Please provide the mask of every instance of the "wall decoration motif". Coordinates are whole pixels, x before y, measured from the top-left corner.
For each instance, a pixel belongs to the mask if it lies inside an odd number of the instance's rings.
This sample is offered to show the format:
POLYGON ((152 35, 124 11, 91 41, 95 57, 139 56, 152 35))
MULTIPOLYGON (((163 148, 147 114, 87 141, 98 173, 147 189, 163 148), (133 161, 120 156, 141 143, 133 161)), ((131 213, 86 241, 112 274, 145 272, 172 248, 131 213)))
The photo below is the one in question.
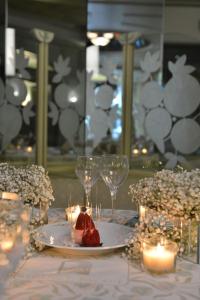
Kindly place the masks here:
POLYGON ((27 88, 25 84, 24 79, 30 79, 30 73, 26 70, 28 63, 28 59, 25 57, 23 48, 16 52, 16 76, 14 77, 7 78, 5 86, 3 82, 0 78, 0 132, 1 140, 0 151, 2 152, 19 133, 22 127, 23 121, 28 125, 30 124, 30 118, 34 116, 32 109, 33 104, 31 102, 23 108, 22 103, 26 98, 27 94, 27 88))
POLYGON ((198 122, 200 99, 200 83, 190 74, 195 70, 194 66, 186 65, 186 54, 178 58, 175 63, 169 62, 168 64, 168 68, 172 76, 165 86, 161 87, 154 78, 155 71, 158 71, 161 66, 159 53, 151 54, 147 52, 141 64, 143 75, 142 79, 143 85, 141 93, 141 104, 145 111, 144 126, 147 134, 157 147, 161 154, 163 154, 167 161, 166 168, 174 168, 179 163, 186 163, 185 155, 192 154, 200 148, 200 126, 198 122))
POLYGON ((108 138, 108 133, 112 134, 117 118, 119 118, 119 105, 112 103, 116 95, 117 80, 114 76, 114 71, 117 67, 117 64, 111 60, 102 60, 102 67, 100 71, 101 75, 104 75, 106 79, 104 82, 96 82, 92 81, 92 72, 87 73, 87 96, 86 111, 88 123, 87 124, 86 139, 92 141, 91 147, 87 147, 87 153, 92 153, 97 146, 102 142, 102 140, 108 138))
POLYGON ((72 86, 67 83, 66 78, 72 71, 70 64, 71 61, 69 57, 64 58, 60 54, 57 59, 54 63, 54 68, 55 74, 53 77, 52 82, 56 85, 54 91, 54 98, 55 102, 51 101, 49 103, 49 111, 48 116, 51 120, 53 127, 57 124, 62 135, 68 142, 76 154, 82 150, 76 145, 76 141, 84 143, 83 137, 85 132, 83 132, 85 116, 84 107, 84 102, 85 100, 83 90, 83 85, 85 73, 82 71, 77 71, 77 84, 72 87, 72 86))
POLYGON ((77 71, 76 73, 78 84, 72 87, 65 80, 72 70, 70 66, 70 58, 64 58, 60 55, 54 63, 55 74, 52 80, 52 82, 56 84, 54 91, 54 98, 55 102, 49 102, 49 113, 48 115, 52 122, 52 126, 58 124, 61 133, 76 153, 80 151, 78 144, 84 145, 87 153, 92 153, 95 147, 107 136, 108 130, 112 131, 118 112, 118 105, 113 105, 113 100, 115 96, 114 78, 112 80, 113 64, 111 69, 106 63, 103 66, 102 70, 108 81, 98 84, 92 80, 93 73, 91 72, 77 71), (84 110, 85 96, 82 91, 83 89, 83 83, 86 75, 86 113, 84 110))

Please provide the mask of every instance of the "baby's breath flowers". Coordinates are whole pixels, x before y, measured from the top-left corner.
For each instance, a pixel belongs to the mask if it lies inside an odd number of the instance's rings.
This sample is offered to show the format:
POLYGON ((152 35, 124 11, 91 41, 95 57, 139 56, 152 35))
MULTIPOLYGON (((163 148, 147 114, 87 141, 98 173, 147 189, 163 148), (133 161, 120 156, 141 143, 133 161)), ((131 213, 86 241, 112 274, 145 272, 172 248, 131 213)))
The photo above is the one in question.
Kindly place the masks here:
POLYGON ((129 187, 129 192, 132 196, 132 200, 138 204, 144 206, 146 210, 146 217, 136 226, 135 233, 132 239, 130 239, 128 248, 126 250, 129 258, 139 258, 142 241, 147 238, 156 238, 158 237, 173 240, 179 245, 179 253, 182 254, 182 252, 187 253, 188 249, 194 250, 196 246, 196 235, 197 231, 194 224, 192 228, 190 239, 188 231, 185 231, 185 227, 200 221, 200 169, 196 169, 191 171, 181 170, 177 172, 169 170, 165 170, 155 173, 153 177, 141 179, 137 184, 134 184, 129 187))
POLYGON ((42 166, 32 165, 24 166, 26 167, 17 168, 7 163, 0 163, 0 192, 10 192, 17 193, 25 203, 32 208, 27 210, 27 222, 31 222, 28 226, 29 233, 27 233, 30 242, 26 246, 26 258, 33 255, 35 249, 41 250, 45 247, 40 244, 35 243, 34 236, 34 229, 36 226, 44 224, 48 220, 47 213, 49 207, 54 200, 53 191, 49 176, 45 170, 42 166), (29 211, 32 211, 29 218, 29 211))
POLYGON ((45 206, 49 207, 54 200, 53 191, 49 177, 45 170, 42 166, 32 165, 21 168, 17 168, 7 163, 0 163, 0 191, 4 191, 17 193, 23 200, 33 206, 45 205, 45 206))
POLYGON ((149 208, 160 212, 164 212, 170 215, 177 217, 181 217, 187 219, 196 219, 198 222, 200 219, 200 170, 196 169, 189 172, 184 170, 182 171, 176 172, 169 170, 163 170, 159 172, 155 173, 153 177, 141 179, 137 184, 134 184, 129 187, 129 191, 132 196, 132 200, 139 204, 149 208))

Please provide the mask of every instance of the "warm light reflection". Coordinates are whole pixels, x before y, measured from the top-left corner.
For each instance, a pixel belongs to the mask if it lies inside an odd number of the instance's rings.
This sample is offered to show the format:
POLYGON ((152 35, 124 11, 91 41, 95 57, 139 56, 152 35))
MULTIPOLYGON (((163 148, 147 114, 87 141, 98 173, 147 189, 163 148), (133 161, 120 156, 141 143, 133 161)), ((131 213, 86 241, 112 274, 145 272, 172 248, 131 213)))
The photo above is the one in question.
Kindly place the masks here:
POLYGON ((26 149, 27 154, 28 153, 32 153, 33 150, 31 146, 28 146, 26 149))
POLYGON ((139 213, 140 221, 144 221, 145 219, 145 212, 146 214, 145 207, 141 205, 139 207, 139 213))
POLYGON ((81 209, 79 205, 75 205, 77 206, 73 206, 66 209, 67 217, 69 223, 74 223, 72 224, 76 223, 77 218, 81 211, 81 209))
POLYGON ((6 252, 11 250, 13 248, 14 244, 14 240, 11 238, 6 238, 6 239, 0 242, 0 246, 2 250, 6 252))
POLYGON ((30 239, 30 235, 28 230, 23 230, 22 235, 22 240, 24 245, 27 245, 29 243, 30 239))
POLYGON ((18 224, 17 229, 16 231, 18 235, 22 232, 22 227, 23 226, 19 225, 18 224))
POLYGON ((138 155, 139 153, 139 151, 136 147, 134 150, 133 148, 133 153, 134 155, 138 155))
POLYGON ((145 148, 142 148, 141 152, 142 150, 142 154, 147 154, 148 152, 149 151, 145 148))

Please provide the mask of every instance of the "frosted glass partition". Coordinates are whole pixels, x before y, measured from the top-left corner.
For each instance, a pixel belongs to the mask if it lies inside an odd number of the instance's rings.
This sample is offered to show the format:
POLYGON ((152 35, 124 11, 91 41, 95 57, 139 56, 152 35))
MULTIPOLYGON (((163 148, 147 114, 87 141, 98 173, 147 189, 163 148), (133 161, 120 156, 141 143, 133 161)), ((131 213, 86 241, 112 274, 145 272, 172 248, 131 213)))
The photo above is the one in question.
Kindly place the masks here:
POLYGON ((98 67, 90 65, 91 56, 88 56, 87 63, 87 80, 86 115, 86 153, 96 153, 100 154, 105 153, 115 153, 119 152, 119 145, 122 126, 121 122, 122 102, 122 72, 121 68, 122 56, 122 51, 119 51, 114 54, 103 50, 96 46, 91 46, 87 49, 91 54, 91 47, 95 50, 94 54, 96 58, 91 60, 98 62, 98 67))
MULTIPOLYGON (((162 85, 155 81, 152 75, 153 71, 153 67, 159 68, 158 53, 151 55, 148 52, 141 64, 143 71, 146 80, 142 82, 141 95, 141 104, 140 109, 143 110, 143 118, 142 123, 144 130, 144 138, 146 143, 152 143, 152 147, 150 155, 157 152, 162 164, 166 168, 174 168, 178 165, 185 167, 193 167, 198 165, 198 157, 200 145, 200 128, 199 124, 200 106, 200 84, 193 74, 196 69, 187 63, 187 55, 178 56, 172 61, 168 61, 168 72, 170 72, 170 78, 162 85), (149 73, 147 75, 147 68, 149 73), (152 70, 148 67, 151 66, 152 70)), ((147 152, 150 149, 146 148, 147 152)))
MULTIPOLYGON (((132 113, 132 132, 128 139, 132 142, 131 150, 133 162, 139 159, 140 165, 140 156, 144 157, 148 153, 154 150, 154 144, 151 139, 146 137, 146 132, 143 122, 144 122, 145 110, 141 102, 141 91, 143 83, 147 80, 147 74, 149 71, 142 70, 140 61, 148 58, 149 55, 153 55, 153 75, 155 82, 161 84, 162 80, 163 46, 163 24, 164 0, 158 0, 153 2, 148 0, 143 3, 137 3, 128 1, 111 3, 110 1, 103 3, 100 1, 89 1, 88 10, 88 31, 98 35, 98 37, 103 38, 107 37, 107 33, 114 34, 107 44, 98 46, 98 41, 88 35, 90 44, 88 48, 87 65, 87 86, 86 109, 86 153, 121 153, 123 148, 122 141, 122 131, 124 143, 124 132, 125 128, 123 124, 124 104, 127 99, 122 95, 126 93, 126 87, 123 86, 125 73, 124 62, 127 58, 124 54, 125 45, 129 44, 133 46, 133 55, 134 59, 132 81, 133 92, 132 113), (91 52, 95 45, 97 45, 95 51, 91 52), (96 62, 91 67, 91 61, 96 62), (146 58, 144 56, 149 53, 146 58)), ((130 116, 125 116, 126 120, 130 116)))
MULTIPOLYGON (((38 162, 36 157, 38 137, 38 131, 42 131, 41 139, 45 139, 40 151, 46 153, 47 162, 54 162, 59 164, 63 159, 75 158, 77 154, 84 153, 85 123, 85 54, 86 36, 87 4, 86 0, 81 1, 77 0, 72 2, 36 1, 32 0, 28 1, 24 0, 19 1, 8 0, 8 18, 6 18, 6 10, 0 12, 5 16, 5 25, 12 29, 15 39, 15 44, 12 48, 15 58, 9 60, 10 66, 14 66, 13 62, 16 61, 15 69, 13 73, 1 75, 0 84, 0 160, 10 160, 22 162, 38 162), (42 75, 46 84, 39 85, 38 78, 42 75), (46 68, 39 68, 44 61, 48 55, 46 68), (46 95, 47 101, 40 95, 46 95), (46 54, 42 57, 43 49, 46 54), (52 37, 48 42, 48 36, 52 37), (38 114, 40 120, 38 124, 38 114)), ((1 58, 0 63, 1 71, 5 69, 3 56, 1 48, 1 58)))

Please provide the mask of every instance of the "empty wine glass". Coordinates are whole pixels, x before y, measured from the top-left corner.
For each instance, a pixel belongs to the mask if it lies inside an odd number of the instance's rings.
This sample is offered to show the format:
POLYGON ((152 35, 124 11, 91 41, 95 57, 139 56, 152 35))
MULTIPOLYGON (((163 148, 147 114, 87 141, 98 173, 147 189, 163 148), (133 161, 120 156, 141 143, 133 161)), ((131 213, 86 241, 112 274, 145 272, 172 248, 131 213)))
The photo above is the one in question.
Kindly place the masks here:
POLYGON ((112 204, 112 217, 114 213, 114 203, 116 199, 116 195, 119 187, 126 179, 128 175, 129 169, 129 164, 127 156, 123 155, 104 155, 106 156, 102 156, 100 173, 105 183, 109 188, 111 196, 112 204))
POLYGON ((84 188, 86 196, 86 206, 91 206, 90 196, 92 187, 96 182, 100 175, 99 172, 99 158, 96 156, 78 156, 77 161, 76 168, 75 170, 76 174, 84 188))

